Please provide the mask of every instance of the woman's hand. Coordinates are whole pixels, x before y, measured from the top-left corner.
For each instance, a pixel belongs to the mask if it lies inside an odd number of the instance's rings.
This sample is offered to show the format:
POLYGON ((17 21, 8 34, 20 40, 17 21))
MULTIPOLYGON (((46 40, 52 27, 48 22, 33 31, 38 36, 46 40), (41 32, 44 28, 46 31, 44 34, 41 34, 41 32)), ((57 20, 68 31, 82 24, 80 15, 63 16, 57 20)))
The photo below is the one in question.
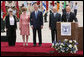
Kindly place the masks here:
POLYGON ((34 28, 32 24, 31 28, 33 29, 34 28))
POLYGON ((6 28, 6 32, 8 29, 9 28, 6 28))

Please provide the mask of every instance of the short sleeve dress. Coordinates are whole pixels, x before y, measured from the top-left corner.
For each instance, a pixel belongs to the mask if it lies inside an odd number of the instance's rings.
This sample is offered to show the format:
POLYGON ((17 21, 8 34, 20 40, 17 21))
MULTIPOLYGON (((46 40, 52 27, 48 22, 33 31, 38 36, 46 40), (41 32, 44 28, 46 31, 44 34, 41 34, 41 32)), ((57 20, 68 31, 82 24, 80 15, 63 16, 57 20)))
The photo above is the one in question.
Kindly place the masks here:
POLYGON ((29 23, 30 21, 30 13, 26 14, 23 14, 23 12, 20 16, 20 21, 19 25, 20 31, 20 35, 30 35, 29 23))

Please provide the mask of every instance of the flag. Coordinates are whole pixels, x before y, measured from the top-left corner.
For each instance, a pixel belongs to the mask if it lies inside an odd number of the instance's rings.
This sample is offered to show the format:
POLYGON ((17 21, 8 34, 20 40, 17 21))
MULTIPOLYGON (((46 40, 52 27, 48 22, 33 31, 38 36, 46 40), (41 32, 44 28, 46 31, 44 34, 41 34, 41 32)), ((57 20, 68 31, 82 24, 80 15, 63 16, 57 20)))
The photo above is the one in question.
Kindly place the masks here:
POLYGON ((4 15, 3 13, 3 20, 5 18, 6 14, 5 2, 6 1, 2 1, 2 4, 1 4, 4 15))
POLYGON ((42 1, 43 9, 43 16, 45 14, 46 10, 46 1, 42 1))
POLYGON ((59 1, 57 1, 57 11, 59 11, 59 7, 60 7, 59 1))
POLYGON ((16 15, 17 13, 17 18, 19 18, 19 9, 18 2, 17 0, 16 5, 17 12, 16 15))
POLYGON ((52 5, 54 6, 54 1, 52 1, 52 5))
POLYGON ((40 5, 40 1, 37 1, 37 5, 40 5))
POLYGON ((63 8, 66 8, 66 1, 64 1, 64 5, 63 8))
POLYGON ((24 1, 24 7, 28 8, 26 7, 29 7, 27 5, 27 1, 24 1))
POLYGON ((48 1, 46 1, 46 10, 48 10, 48 1))

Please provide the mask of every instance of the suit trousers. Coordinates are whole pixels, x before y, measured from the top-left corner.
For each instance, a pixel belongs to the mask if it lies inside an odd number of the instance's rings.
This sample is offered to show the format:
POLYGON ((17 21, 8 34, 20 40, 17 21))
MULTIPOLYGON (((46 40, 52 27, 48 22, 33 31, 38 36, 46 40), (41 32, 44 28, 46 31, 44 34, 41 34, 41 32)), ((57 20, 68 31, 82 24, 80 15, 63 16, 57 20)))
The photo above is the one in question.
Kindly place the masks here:
POLYGON ((78 10, 74 9, 75 17, 77 15, 77 11, 78 10))
POLYGON ((39 44, 42 44, 42 37, 41 32, 41 28, 36 28, 38 29, 34 28, 33 31, 33 44, 37 45, 36 44, 36 33, 38 32, 39 44))
POLYGON ((7 30, 7 32, 8 42, 9 46, 15 46, 16 38, 16 28, 15 30, 12 26, 11 28, 7 30))
POLYGON ((47 13, 45 13, 44 18, 45 21, 43 22, 47 22, 47 13))
POLYGON ((51 31, 52 43, 55 41, 55 38, 57 42, 57 30, 55 29, 52 30, 51 28, 51 31))

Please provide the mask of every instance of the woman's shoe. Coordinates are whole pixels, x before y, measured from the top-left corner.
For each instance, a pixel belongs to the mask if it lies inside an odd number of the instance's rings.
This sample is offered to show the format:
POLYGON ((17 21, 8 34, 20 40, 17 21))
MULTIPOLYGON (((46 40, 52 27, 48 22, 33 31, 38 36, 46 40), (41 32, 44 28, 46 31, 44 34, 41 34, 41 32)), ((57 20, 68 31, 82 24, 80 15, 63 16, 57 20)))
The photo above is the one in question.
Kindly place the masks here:
POLYGON ((25 43, 23 43, 23 46, 25 46, 25 43))
POLYGON ((28 46, 28 43, 26 43, 26 46, 28 46))

